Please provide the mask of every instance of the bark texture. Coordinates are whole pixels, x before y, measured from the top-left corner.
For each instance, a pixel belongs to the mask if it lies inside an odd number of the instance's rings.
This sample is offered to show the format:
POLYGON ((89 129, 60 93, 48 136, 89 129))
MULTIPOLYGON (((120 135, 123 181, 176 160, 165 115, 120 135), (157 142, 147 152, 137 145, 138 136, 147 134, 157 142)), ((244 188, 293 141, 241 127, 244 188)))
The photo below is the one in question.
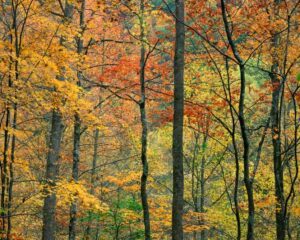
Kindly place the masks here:
POLYGON ((185 12, 184 7, 184 0, 175 0, 176 8, 176 35, 175 46, 174 69, 174 105, 173 128, 173 144, 172 148, 173 162, 173 190, 172 213, 172 240, 183 240, 183 218, 182 220, 184 201, 183 197, 184 193, 184 186, 183 163, 183 128, 184 106, 184 59, 185 39, 185 35, 184 16, 185 12))
POLYGON ((48 191, 46 191, 47 195, 44 200, 43 215, 43 219, 42 240, 55 240, 56 222, 55 218, 56 206, 56 193, 51 191, 55 184, 58 174, 58 162, 61 146, 61 140, 63 128, 62 116, 57 110, 53 110, 52 117, 51 136, 50 134, 49 150, 47 159, 46 172, 46 182, 48 186, 48 191))

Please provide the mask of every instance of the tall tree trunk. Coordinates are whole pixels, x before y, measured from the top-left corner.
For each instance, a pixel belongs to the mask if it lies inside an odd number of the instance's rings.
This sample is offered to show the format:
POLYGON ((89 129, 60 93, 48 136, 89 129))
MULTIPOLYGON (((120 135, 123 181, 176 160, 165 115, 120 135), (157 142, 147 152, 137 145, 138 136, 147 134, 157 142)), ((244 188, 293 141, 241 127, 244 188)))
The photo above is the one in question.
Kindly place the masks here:
MULTIPOLYGON (((206 158, 205 154, 208 138, 208 129, 204 136, 202 148, 203 155, 201 160, 200 175, 200 211, 201 213, 205 213, 204 207, 205 205, 205 182, 206 182, 205 178, 205 174, 206 158)), ((205 240, 206 238, 206 231, 204 228, 201 232, 201 240, 205 240)), ((205 221, 202 219, 200 223, 203 225, 205 225, 205 221)))
POLYGON ((240 65, 241 85, 240 97, 239 106, 239 116, 238 116, 241 129, 241 133, 242 135, 244 152, 243 153, 244 175, 244 181, 246 188, 248 200, 248 220, 247 239, 250 240, 254 239, 254 216, 255 210, 253 192, 253 183, 250 177, 249 168, 250 170, 249 163, 249 154, 250 146, 248 134, 245 120, 244 115, 244 110, 245 90, 246 86, 245 71, 244 65, 240 65))
POLYGON ((56 196, 55 191, 53 188, 57 179, 58 173, 58 162, 61 146, 61 140, 63 128, 62 116, 58 110, 53 110, 52 117, 51 136, 50 134, 49 150, 47 159, 46 174, 47 187, 49 187, 49 191, 45 191, 48 194, 44 200, 43 215, 43 221, 42 240, 55 240, 56 222, 55 218, 56 206, 56 196))
POLYGON ((244 61, 240 56, 235 43, 233 40, 232 35, 227 17, 227 13, 225 4, 225 0, 221 0, 222 16, 227 37, 228 41, 239 67, 240 77, 240 90, 239 103, 238 118, 240 126, 243 143, 243 154, 244 176, 244 181, 246 189, 248 201, 248 219, 247 223, 248 227, 247 232, 247 240, 254 240, 254 217, 255 209, 253 193, 253 181, 250 177, 249 155, 250 147, 249 137, 244 114, 245 100, 246 88, 245 65, 244 61))
MULTIPOLYGON (((277 239, 281 240, 285 239, 285 234, 286 222, 284 216, 285 207, 284 200, 283 170, 281 155, 281 137, 280 102, 280 98, 281 92, 283 95, 283 86, 278 75, 279 71, 278 55, 279 47, 279 34, 275 33, 272 39, 272 44, 274 48, 273 64, 272 64, 270 77, 272 84, 272 100, 270 120, 271 120, 272 137, 273 155, 274 172, 275 184, 276 208, 276 231, 277 239)), ((278 0, 275 0, 275 14, 278 14, 278 4, 282 1, 278 0)))
POLYGON ((140 39, 141 43, 140 56, 140 85, 141 99, 139 103, 140 113, 140 118, 142 127, 141 146, 141 155, 142 171, 140 191, 143 210, 144 231, 144 235, 146 240, 151 240, 150 218, 148 201, 147 190, 148 167, 147 152, 147 144, 148 132, 146 112, 146 104, 145 81, 145 68, 146 66, 145 51, 144 36, 145 38, 144 27, 144 0, 140 0, 140 39))
MULTIPOLYGON (((198 165, 196 161, 198 160, 199 150, 200 128, 199 130, 200 126, 198 123, 198 131, 194 131, 194 140, 195 144, 194 145, 192 161, 191 172, 192 176, 191 177, 191 193, 195 212, 200 212, 200 201, 201 195, 200 191, 201 183, 201 178, 199 178, 199 172, 198 165)), ((194 240, 198 239, 198 232, 194 230, 193 234, 193 238, 194 240)), ((201 223, 201 219, 199 219, 198 222, 199 226, 201 223)), ((201 173, 201 168, 200 171, 201 173)))
POLYGON ((174 105, 173 128, 173 144, 172 148, 173 162, 173 191, 172 214, 172 240, 183 240, 183 217, 182 219, 184 202, 183 198, 184 192, 183 158, 183 130, 184 108, 184 59, 185 37, 184 14, 185 14, 184 5, 184 0, 175 0, 176 8, 176 35, 175 46, 174 69, 174 105))
MULTIPOLYGON (((58 163, 61 147, 61 143, 63 128, 63 121, 61 113, 58 109, 53 109, 52 114, 52 122, 50 134, 49 149, 47 158, 46 173, 46 178, 47 186, 46 193, 47 195, 44 200, 43 213, 43 217, 42 240, 55 240, 56 230, 56 221, 55 217, 56 211, 56 194, 54 189, 58 175, 59 166, 58 163)), ((64 9, 64 21, 67 22, 72 19, 73 11, 74 7, 66 1, 64 9)), ((61 36, 61 43, 62 45, 65 39, 61 36)), ((64 81, 64 76, 59 76, 60 80, 64 81)))
MULTIPOLYGON (((6 201, 5 203, 6 195, 6 188, 9 180, 7 176, 7 172, 8 154, 10 139, 9 129, 11 125, 11 108, 9 98, 6 103, 5 109, 4 116, 6 116, 5 120, 4 133, 3 157, 3 161, 0 163, 1 171, 1 197, 0 201, 1 211, 1 223, 0 230, 1 234, 5 235, 6 221, 5 211, 6 209, 6 201)), ((10 51, 9 64, 8 83, 8 87, 11 88, 13 84, 13 78, 12 74, 13 68, 13 61, 14 63, 13 54, 15 50, 13 48, 14 44, 14 36, 13 31, 14 23, 16 12, 13 4, 11 1, 7 1, 6 5, 11 7, 12 11, 7 10, 11 13, 10 17, 12 18, 12 24, 10 27, 10 32, 8 36, 9 41, 11 45, 10 51)), ((8 24, 11 20, 7 20, 8 24)))
POLYGON ((5 214, 6 206, 6 188, 8 180, 8 171, 7 173, 8 167, 7 169, 8 161, 8 155, 10 139, 9 128, 11 124, 11 112, 10 105, 9 107, 7 102, 6 113, 5 127, 4 134, 4 140, 3 157, 3 161, 1 165, 1 215, 1 233, 5 234, 6 224, 6 218, 5 214))
MULTIPOLYGON (((11 231, 12 227, 11 220, 11 215, 12 199, 13 193, 14 173, 14 162, 15 156, 16 138, 15 134, 12 134, 11 149, 9 167, 9 176, 7 184, 8 192, 7 214, 7 239, 9 240, 10 238, 11 231)), ((17 104, 15 101, 13 104, 13 109, 14 113, 13 114, 12 125, 12 129, 16 131, 17 123, 17 104)), ((15 64, 15 81, 18 81, 19 77, 18 62, 16 59, 15 64)), ((19 52, 18 47, 17 48, 18 43, 16 43, 16 55, 19 56, 19 52)), ((17 97, 15 92, 15 98, 17 97)), ((17 39, 17 34, 15 36, 17 39)))
MULTIPOLYGON (((232 129, 230 135, 231 135, 231 139, 234 151, 235 167, 235 174, 234 195, 234 200, 235 214, 237 229, 237 234, 236 239, 239 240, 241 239, 241 223, 240 219, 239 202, 239 196, 238 192, 239 188, 240 168, 239 163, 239 155, 238 148, 236 140, 236 126, 235 122, 234 111, 232 103, 232 97, 231 86, 229 70, 230 67, 228 58, 226 56, 225 61, 227 80, 228 96, 228 100, 230 104, 229 109, 230 107, 230 114, 232 126, 232 129)), ((224 86, 224 93, 226 91, 224 86)))
MULTIPOLYGON (((12 135, 11 150, 10 158, 9 171, 9 179, 7 189, 8 187, 8 192, 7 219, 7 239, 10 240, 11 228, 12 230, 11 217, 12 197, 13 193, 14 173, 14 162, 15 156, 16 138, 15 134, 12 135)), ((15 81, 16 83, 19 79, 19 63, 18 59, 20 55, 21 47, 19 44, 19 40, 20 42, 17 26, 17 19, 18 11, 17 6, 14 6, 13 17, 14 40, 15 52, 17 58, 14 62, 15 77, 15 81)), ((14 112, 12 121, 12 129, 16 131, 17 125, 17 104, 15 101, 13 104, 13 108, 14 112)), ((14 96, 15 94, 15 98, 17 98, 16 92, 15 90, 14 96)), ((12 88, 13 87, 13 83, 11 82, 10 84, 12 88)))
POLYGON ((273 153, 274 174, 275 180, 275 185, 276 207, 276 232, 278 240, 283 240, 285 237, 285 226, 284 211, 285 205, 284 207, 283 180, 283 173, 282 164, 281 153, 280 124, 279 116, 280 116, 279 110, 280 94, 281 91, 280 82, 276 76, 272 76, 272 82, 273 88, 272 95, 271 118, 272 137, 273 153))
MULTIPOLYGON (((78 181, 79 171, 80 151, 80 147, 81 123, 79 115, 76 112, 75 117, 75 119, 73 141, 73 158, 72 175, 72 179, 75 183, 76 182, 78 181)), ((69 234, 69 240, 75 240, 76 238, 76 226, 77 216, 76 218, 77 210, 77 204, 75 199, 71 204, 70 211, 69 234)))
MULTIPOLYGON (((80 113, 75 113, 74 119, 73 152, 73 160, 72 175, 72 179, 75 183, 76 182, 78 181, 79 169, 80 153, 80 149, 81 127, 81 120, 79 114, 80 113)), ((75 240, 76 238, 77 207, 77 203, 76 200, 71 203, 70 211, 69 234, 69 240, 75 240)), ((77 39, 77 52, 79 55, 82 54, 83 46, 83 39, 82 37, 84 32, 85 26, 85 0, 82 0, 81 2, 80 17, 80 21, 81 35, 82 36, 77 39)), ((81 70, 77 70, 77 84, 79 87, 81 86, 82 74, 81 70)))
MULTIPOLYGON (((90 193, 93 194, 94 194, 95 190, 96 170, 98 157, 98 147, 99 133, 99 129, 96 129, 94 132, 94 138, 93 155, 92 163, 91 178, 91 186, 90 193)), ((90 213, 89 212, 89 216, 88 225, 85 234, 85 238, 83 239, 90 239, 91 232, 91 228, 92 220, 90 213)))
MULTIPOLYGON (((8 193, 8 199, 7 224, 8 224, 7 229, 7 239, 9 240, 10 238, 12 228, 11 219, 11 212, 13 196, 13 192, 14 174, 14 166, 15 152, 16 140, 16 136, 14 135, 12 135, 11 152, 11 157, 9 167, 9 174, 8 193)), ((12 128, 15 130, 17 126, 17 105, 18 104, 14 103, 14 111, 12 128)))
MULTIPOLYGON (((298 116, 297 111, 298 110, 296 97, 298 90, 300 86, 297 86, 295 90, 291 95, 292 95, 293 108, 294 112, 294 158, 295 162, 294 165, 295 169, 295 173, 293 177, 291 179, 291 185, 289 191, 285 200, 285 211, 284 215, 287 227, 286 227, 288 238, 288 239, 292 239, 292 232, 290 227, 289 226, 291 213, 286 210, 288 210, 289 202, 290 200, 290 206, 292 206, 295 199, 296 195, 295 187, 297 183, 299 174, 298 151, 298 146, 297 141, 299 140, 298 136, 299 130, 299 120, 298 116)), ((297 236, 296 239, 299 239, 298 234, 300 232, 297 232, 297 236)))

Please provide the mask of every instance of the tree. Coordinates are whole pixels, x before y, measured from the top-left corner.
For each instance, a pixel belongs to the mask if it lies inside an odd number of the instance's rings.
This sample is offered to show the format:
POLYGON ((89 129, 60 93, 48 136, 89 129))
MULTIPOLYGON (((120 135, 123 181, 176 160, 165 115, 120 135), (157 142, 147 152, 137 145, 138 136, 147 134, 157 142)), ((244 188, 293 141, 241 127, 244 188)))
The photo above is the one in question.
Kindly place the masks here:
POLYGON ((243 148, 244 176, 244 180, 247 192, 248 202, 248 222, 247 239, 250 240, 254 239, 254 215, 255 209, 254 209, 253 186, 253 182, 250 177, 249 155, 250 149, 250 145, 246 123, 244 115, 246 87, 245 66, 244 60, 241 58, 239 53, 234 42, 230 31, 230 27, 227 19, 227 15, 225 1, 221 0, 222 15, 227 38, 232 51, 235 58, 239 67, 241 84, 240 88, 239 105, 238 117, 240 125, 243 142, 243 148))
POLYGON ((147 145, 148 131, 146 111, 146 104, 145 81, 145 69, 147 60, 149 53, 146 57, 145 51, 144 36, 145 35, 144 28, 144 0, 141 0, 140 5, 140 39, 141 43, 140 58, 140 83, 141 99, 139 103, 141 123, 142 125, 141 149, 142 147, 141 154, 142 165, 141 188, 141 197, 143 209, 143 213, 145 230, 145 239, 150 240, 151 238, 150 217, 148 201, 147 192, 148 165, 147 154, 147 145))
POLYGON ((173 143, 172 147, 173 161, 173 191, 172 214, 172 239, 183 239, 183 209, 184 203, 183 199, 184 193, 184 186, 183 163, 183 130, 184 108, 184 55, 185 45, 184 6, 184 0, 175 0, 176 10, 176 32, 175 45, 174 68, 174 105, 173 128, 173 143))
MULTIPOLYGON (((72 177, 73 181, 78 182, 79 178, 79 171, 80 153, 80 149, 81 127, 81 121, 80 116, 78 112, 76 112, 74 118, 74 132, 73 139, 74 137, 73 148, 73 156, 72 177)), ((85 29, 85 21, 86 1, 82 0, 79 12, 79 20, 80 18, 79 25, 81 31, 80 35, 77 40, 77 53, 81 59, 83 56, 83 37, 85 29)), ((69 234, 69 240, 75 240, 76 236, 77 206, 76 202, 72 202, 70 209, 70 213, 69 234)), ((83 80, 82 74, 83 75, 82 71, 79 68, 77 71, 77 86, 80 88, 83 80)))
MULTIPOLYGON (((47 240, 51 240, 56 238, 56 222, 55 218, 56 212, 56 196, 54 188, 57 180, 58 175, 59 167, 58 161, 60 156, 62 135, 64 127, 62 114, 61 114, 59 109, 53 109, 52 114, 52 119, 50 136, 49 145, 49 150, 47 159, 46 172, 46 182, 47 186, 46 193, 47 195, 44 201, 43 214, 43 228, 42 239, 47 240)), ((63 21, 68 22, 72 16, 73 12, 73 6, 67 2, 63 9, 64 17, 63 21)), ((61 80, 64 80, 65 76, 61 76, 61 80)), ((61 43, 64 41, 62 36, 61 43)))

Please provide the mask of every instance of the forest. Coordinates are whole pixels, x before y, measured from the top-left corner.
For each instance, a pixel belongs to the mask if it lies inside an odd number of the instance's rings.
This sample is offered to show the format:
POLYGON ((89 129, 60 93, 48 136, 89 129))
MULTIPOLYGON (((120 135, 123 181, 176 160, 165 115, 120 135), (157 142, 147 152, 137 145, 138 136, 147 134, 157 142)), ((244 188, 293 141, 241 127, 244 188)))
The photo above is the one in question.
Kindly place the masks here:
POLYGON ((175 240, 300 240, 300 120, 300 0, 0 0, 0 240, 136 240, 140 239, 175 240))

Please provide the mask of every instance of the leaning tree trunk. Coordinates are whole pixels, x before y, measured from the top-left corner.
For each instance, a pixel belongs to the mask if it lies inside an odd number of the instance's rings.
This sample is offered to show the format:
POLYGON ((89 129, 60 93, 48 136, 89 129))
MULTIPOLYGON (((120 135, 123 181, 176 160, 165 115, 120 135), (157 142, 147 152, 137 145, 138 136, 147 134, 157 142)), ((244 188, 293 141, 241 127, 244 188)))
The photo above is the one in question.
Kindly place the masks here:
POLYGON ((172 148, 173 162, 173 191, 172 214, 172 240, 183 240, 183 217, 182 219, 184 201, 183 197, 184 193, 184 186, 183 163, 183 129, 184 107, 184 57, 185 37, 184 14, 184 0, 175 0, 176 8, 176 35, 175 46, 174 69, 174 105, 173 128, 173 144, 172 148))

